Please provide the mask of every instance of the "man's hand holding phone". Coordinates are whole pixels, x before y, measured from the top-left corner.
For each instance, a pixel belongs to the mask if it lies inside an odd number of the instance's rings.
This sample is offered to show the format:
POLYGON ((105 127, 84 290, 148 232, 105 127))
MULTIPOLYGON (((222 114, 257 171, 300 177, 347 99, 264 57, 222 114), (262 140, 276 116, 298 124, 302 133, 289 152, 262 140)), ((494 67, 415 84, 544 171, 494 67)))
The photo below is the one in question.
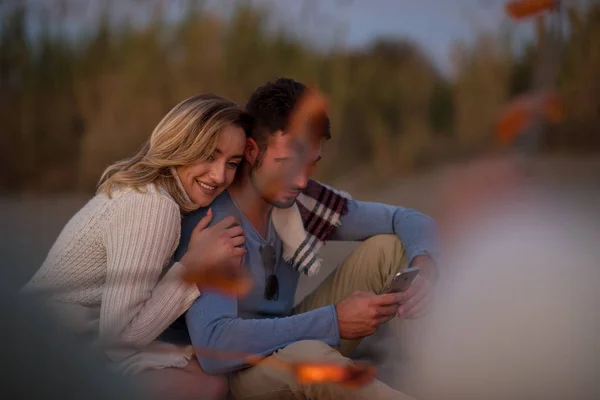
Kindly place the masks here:
POLYGON ((374 333, 380 325, 390 320, 395 317, 399 306, 399 302, 402 295, 401 293, 390 293, 379 295, 369 292, 356 291, 339 303, 335 305, 338 321, 339 332, 342 339, 361 339, 374 333))
POLYGON ((422 317, 432 297, 432 290, 437 274, 433 260, 426 256, 415 257, 413 263, 414 267, 403 270, 392 281, 384 294, 379 295, 369 292, 362 292, 358 291, 347 297, 335 306, 337 315, 340 335, 341 339, 359 339, 373 334, 379 326, 395 317, 412 319, 422 317))
POLYGON ((421 318, 427 310, 433 299, 433 289, 435 281, 437 278, 437 267, 431 258, 427 256, 419 256, 414 259, 412 264, 419 267, 420 271, 406 291, 401 293, 400 306, 397 313, 398 318, 411 319, 421 318))

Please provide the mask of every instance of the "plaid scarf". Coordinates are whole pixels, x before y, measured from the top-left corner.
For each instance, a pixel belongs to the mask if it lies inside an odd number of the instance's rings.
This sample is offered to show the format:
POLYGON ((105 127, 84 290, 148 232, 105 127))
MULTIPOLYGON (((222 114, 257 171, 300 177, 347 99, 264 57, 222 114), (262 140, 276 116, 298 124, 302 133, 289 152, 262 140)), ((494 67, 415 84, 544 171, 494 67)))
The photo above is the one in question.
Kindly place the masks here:
POLYGON ((317 255, 319 250, 341 224, 341 217, 348 212, 347 203, 351 198, 349 194, 332 188, 316 181, 311 180, 304 191, 298 196, 294 205, 286 209, 275 208, 272 213, 273 224, 283 243, 283 258, 297 270, 309 276, 313 276, 319 271, 322 261, 317 255))

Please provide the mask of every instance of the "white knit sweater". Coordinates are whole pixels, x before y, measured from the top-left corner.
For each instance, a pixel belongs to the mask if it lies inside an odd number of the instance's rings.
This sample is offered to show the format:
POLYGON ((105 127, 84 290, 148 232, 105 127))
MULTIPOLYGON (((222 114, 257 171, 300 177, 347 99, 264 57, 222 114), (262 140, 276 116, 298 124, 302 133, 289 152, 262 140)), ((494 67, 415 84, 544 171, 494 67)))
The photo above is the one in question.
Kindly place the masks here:
MULTIPOLYGON (((185 312, 199 295, 197 287, 183 282, 180 278, 183 266, 177 262, 166 271, 180 238, 181 213, 177 204, 165 190, 149 185, 143 193, 127 188, 113 190, 110 200, 105 194, 97 194, 68 222, 52 247, 44 263, 27 285, 25 291, 43 287, 58 289, 53 298, 61 312, 68 312, 69 322, 78 321, 72 326, 96 339, 107 343, 114 340, 140 346, 149 345, 178 317, 185 312)), ((125 373, 136 373, 146 369, 170 367, 184 367, 192 354, 191 348, 178 348, 171 345, 167 351, 114 351, 108 353, 125 373)))

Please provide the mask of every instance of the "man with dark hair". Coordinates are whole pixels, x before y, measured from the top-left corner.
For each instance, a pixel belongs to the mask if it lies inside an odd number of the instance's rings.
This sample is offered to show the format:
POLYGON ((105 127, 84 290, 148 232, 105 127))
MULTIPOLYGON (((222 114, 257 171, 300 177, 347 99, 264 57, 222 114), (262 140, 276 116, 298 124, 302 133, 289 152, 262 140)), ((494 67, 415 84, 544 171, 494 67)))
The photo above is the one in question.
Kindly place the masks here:
MULTIPOLYGON (((247 296, 238 299, 215 293, 204 292, 185 315, 193 345, 219 350, 265 355, 287 361, 313 360, 351 363, 348 357, 361 339, 374 333, 377 328, 397 315, 402 318, 416 318, 425 311, 436 274, 435 259, 435 227, 431 219, 413 210, 382 204, 352 200, 349 195, 309 179, 321 156, 321 143, 330 137, 329 120, 323 112, 308 119, 299 131, 289 132, 292 115, 308 90, 304 85, 291 79, 283 78, 255 89, 246 107, 255 120, 255 126, 245 148, 245 159, 233 185, 212 203, 213 224, 232 214, 239 221, 245 233, 247 251, 244 262, 254 278, 254 287, 247 296), (346 260, 310 295, 294 308, 294 298, 300 274, 312 276, 318 272, 321 262, 316 253, 327 240, 363 241, 346 260), (384 293, 386 285, 396 273, 407 266, 418 266, 422 271, 405 293, 384 293)), ((298 396, 311 399, 340 398, 355 395, 370 399, 400 399, 408 397, 377 381, 351 393, 339 385, 304 385, 297 382, 288 371, 273 369, 270 362, 251 367, 241 360, 207 358, 199 351, 198 358, 204 370, 211 374, 229 373, 230 391, 233 398, 285 398, 298 396)), ((176 253, 176 258, 184 253, 192 231, 208 210, 200 209, 183 218, 180 246, 176 253)))

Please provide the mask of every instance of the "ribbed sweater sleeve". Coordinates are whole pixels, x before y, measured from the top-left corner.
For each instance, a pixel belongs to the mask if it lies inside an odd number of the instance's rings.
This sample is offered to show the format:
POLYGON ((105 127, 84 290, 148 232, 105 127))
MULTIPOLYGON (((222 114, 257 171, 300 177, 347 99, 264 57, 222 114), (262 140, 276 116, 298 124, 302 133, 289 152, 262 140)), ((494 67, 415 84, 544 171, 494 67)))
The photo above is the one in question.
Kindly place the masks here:
POLYGON ((197 287, 183 282, 179 277, 184 266, 176 262, 161 279, 161 274, 179 241, 180 229, 180 212, 178 206, 171 199, 156 193, 143 193, 132 192, 122 198, 120 203, 110 218, 105 234, 105 243, 107 251, 107 270, 106 285, 101 304, 99 327, 100 340, 117 340, 142 346, 151 342, 177 318, 187 310, 199 295, 197 287))

